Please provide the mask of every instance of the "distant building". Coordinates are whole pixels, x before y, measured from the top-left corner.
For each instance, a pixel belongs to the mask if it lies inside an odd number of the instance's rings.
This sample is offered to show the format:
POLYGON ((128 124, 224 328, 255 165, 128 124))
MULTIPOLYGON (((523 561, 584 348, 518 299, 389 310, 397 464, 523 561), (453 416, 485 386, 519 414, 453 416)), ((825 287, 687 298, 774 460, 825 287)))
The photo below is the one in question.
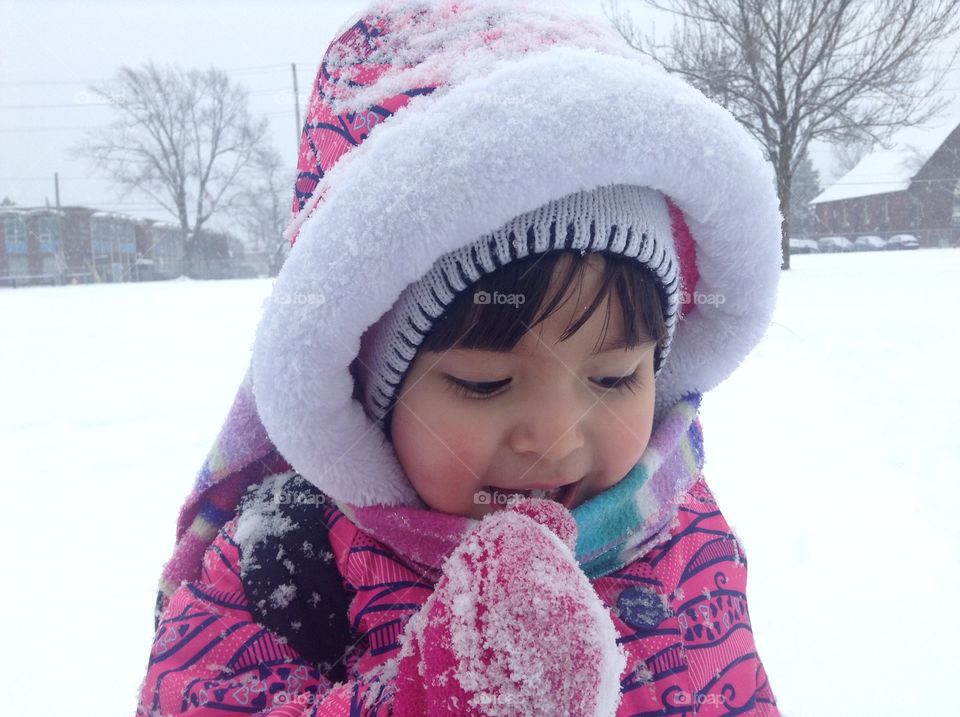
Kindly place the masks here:
MULTIPOLYGON (((99 282, 120 282, 131 281, 135 278, 136 246, 136 219, 120 214, 96 211, 89 214, 88 221, 90 241, 84 244, 83 248, 91 247, 91 261, 94 268, 94 279, 99 282)), ((80 219, 77 224, 82 226, 80 219)))
POLYGON ((854 237, 869 234, 887 237, 896 234, 914 234, 923 247, 960 245, 960 119, 955 117, 949 121, 931 126, 906 128, 896 133, 891 141, 891 149, 879 149, 866 156, 850 171, 812 200, 811 205, 816 212, 818 234, 854 237))
POLYGON ((228 234, 204 228, 199 233, 197 241, 197 247, 187 263, 184 272, 187 276, 197 279, 223 279, 237 277, 237 263, 243 255, 243 245, 237 240, 228 234))
POLYGON ((135 228, 137 255, 135 266, 135 279, 141 281, 171 279, 182 275, 184 268, 184 250, 181 228, 175 225, 143 218, 136 223, 135 228))
POLYGON ((62 237, 62 214, 51 210, 3 207, 0 211, 0 233, 2 237, 0 244, 0 276, 17 280, 23 283, 59 283, 65 272, 62 237))
POLYGON ((77 206, 54 208, 27 208, 8 206, 0 208, 0 285, 15 286, 21 285, 135 281, 156 278, 173 278, 181 274, 183 250, 179 231, 171 225, 136 219, 126 215, 77 206))

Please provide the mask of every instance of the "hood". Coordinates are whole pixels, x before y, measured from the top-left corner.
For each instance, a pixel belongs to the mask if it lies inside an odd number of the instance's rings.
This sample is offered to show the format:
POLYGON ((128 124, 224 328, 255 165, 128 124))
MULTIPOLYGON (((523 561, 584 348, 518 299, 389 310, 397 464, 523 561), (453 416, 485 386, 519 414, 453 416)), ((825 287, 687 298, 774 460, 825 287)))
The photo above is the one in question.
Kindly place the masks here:
POLYGON ((591 574, 601 574, 650 547, 676 512, 677 498, 702 467, 699 425, 692 417, 700 395, 725 379, 763 336, 773 311, 780 264, 780 218, 773 174, 758 145, 730 114, 691 87, 650 64, 607 27, 542 4, 489 2, 389 3, 373 6, 343 26, 328 49, 314 84, 302 135, 292 221, 286 233, 295 243, 265 305, 249 368, 218 436, 178 517, 176 546, 162 573, 158 611, 180 583, 198 577, 205 548, 233 513, 244 488, 292 467, 349 511, 351 516, 416 562, 417 550, 432 544, 430 555, 441 555, 470 522, 424 523, 423 505, 404 476, 392 448, 355 399, 349 368, 365 330, 388 311, 407 285, 423 276, 440 256, 553 199, 610 184, 634 184, 658 190, 669 198, 675 239, 687 289, 668 360, 657 378, 654 436, 641 460, 617 491, 607 491, 574 510, 580 534, 577 553, 591 574), (414 542, 395 527, 407 508, 420 517, 414 542))
POLYGON ((654 188, 669 197, 689 235, 687 264, 694 269, 668 362, 657 379, 657 421, 686 394, 706 392, 727 377, 764 334, 773 309, 780 264, 780 218, 773 174, 758 145, 730 114, 684 82, 649 64, 608 27, 537 3, 465 2, 404 3, 376 5, 349 24, 330 46, 319 69, 303 133, 291 236, 295 243, 267 301, 253 348, 251 376, 257 411, 272 442, 296 470, 336 500, 355 505, 420 505, 388 442, 355 400, 349 366, 358 353, 363 332, 390 309, 405 287, 426 274, 439 257, 560 196, 609 184, 632 184, 654 188))

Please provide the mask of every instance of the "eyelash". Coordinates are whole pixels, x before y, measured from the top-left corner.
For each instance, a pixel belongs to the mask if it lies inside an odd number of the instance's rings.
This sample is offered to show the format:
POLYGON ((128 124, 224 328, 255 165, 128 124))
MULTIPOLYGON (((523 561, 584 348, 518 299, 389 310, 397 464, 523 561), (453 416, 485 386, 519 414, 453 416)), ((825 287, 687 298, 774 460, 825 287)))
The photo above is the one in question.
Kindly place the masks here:
MULTIPOLYGON (((509 384, 510 379, 494 382, 469 382, 447 376, 450 385, 457 394, 465 398, 477 400, 485 400, 499 395, 496 390, 509 384)), ((639 367, 633 374, 621 377, 606 377, 602 380, 612 381, 611 385, 599 386, 605 390, 632 391, 641 384, 639 367)))

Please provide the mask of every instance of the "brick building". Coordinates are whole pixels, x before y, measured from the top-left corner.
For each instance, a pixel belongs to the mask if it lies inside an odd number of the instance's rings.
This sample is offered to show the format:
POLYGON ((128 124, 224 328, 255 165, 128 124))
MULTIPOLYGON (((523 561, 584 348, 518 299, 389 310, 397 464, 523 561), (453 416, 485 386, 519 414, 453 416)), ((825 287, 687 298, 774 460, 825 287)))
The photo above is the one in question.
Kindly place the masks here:
POLYGON ((0 285, 15 286, 19 285, 133 281, 155 278, 172 278, 181 274, 183 249, 179 231, 169 225, 79 206, 55 208, 24 208, 13 206, 0 208, 0 285))
POLYGON ((181 230, 177 225, 146 219, 142 219, 135 226, 137 257, 135 268, 135 277, 138 281, 169 279, 182 276, 184 267, 184 249, 181 230))
POLYGON ((869 234, 887 237, 897 234, 913 234, 923 247, 960 245, 960 119, 955 116, 948 121, 924 127, 907 128, 895 134, 888 149, 880 148, 866 156, 849 172, 811 201, 817 220, 817 232, 821 235, 841 235, 849 238, 869 234))
POLYGON ((14 209, 4 207, 0 212, 0 276, 14 278, 22 283, 58 283, 65 270, 63 247, 63 216, 58 212, 41 209, 14 209))

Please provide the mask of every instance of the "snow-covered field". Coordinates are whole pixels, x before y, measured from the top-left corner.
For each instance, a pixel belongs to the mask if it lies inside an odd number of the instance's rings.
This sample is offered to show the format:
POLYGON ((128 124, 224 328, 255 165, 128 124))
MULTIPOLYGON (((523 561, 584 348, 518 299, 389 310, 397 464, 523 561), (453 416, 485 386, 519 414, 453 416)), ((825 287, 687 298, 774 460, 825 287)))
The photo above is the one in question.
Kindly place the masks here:
MULTIPOLYGON (((793 269, 783 275, 780 303, 768 336, 733 378, 704 398, 706 477, 747 550, 750 604, 756 641, 784 715, 791 717, 938 714, 957 700, 948 687, 960 670, 960 623, 953 614, 960 589, 960 523, 953 514, 960 501, 960 392, 957 387, 960 250, 793 257, 793 269)), ((260 306, 270 290, 270 281, 182 282, 0 290, 0 436, 5 472, 2 530, 4 585, 2 593, 4 713, 60 713, 109 717, 132 714, 152 638, 156 578, 172 547, 177 510, 215 436, 246 366, 260 306)))

